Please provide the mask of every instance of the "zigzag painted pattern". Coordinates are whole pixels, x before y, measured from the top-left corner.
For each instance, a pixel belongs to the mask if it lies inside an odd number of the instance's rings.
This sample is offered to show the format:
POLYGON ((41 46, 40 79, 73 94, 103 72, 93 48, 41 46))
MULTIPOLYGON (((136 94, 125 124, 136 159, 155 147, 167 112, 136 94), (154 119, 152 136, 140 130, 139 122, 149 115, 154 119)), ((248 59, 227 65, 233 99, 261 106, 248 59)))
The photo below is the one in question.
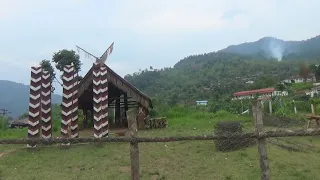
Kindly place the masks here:
POLYGON ((61 108, 62 119, 61 120, 61 135, 64 137, 78 137, 77 119, 78 115, 78 105, 77 88, 77 84, 78 84, 75 71, 74 66, 70 65, 66 65, 63 70, 64 70, 62 79, 63 81, 63 94, 61 108), (69 124, 70 125, 70 129, 68 129, 69 124), (71 131, 69 135, 69 130, 71 131))
POLYGON ((100 63, 94 63, 93 68, 93 104, 94 130, 94 136, 95 138, 99 138, 102 137, 103 131, 102 126, 103 122, 101 106, 102 102, 101 101, 102 97, 101 99, 102 92, 101 94, 101 80, 100 63))
POLYGON ((51 77, 49 72, 47 71, 42 71, 42 81, 41 100, 41 108, 42 130, 42 138, 51 138, 52 136, 52 129, 51 110, 51 77))
MULTIPOLYGON (((40 127, 40 123, 41 115, 40 117, 41 107, 41 76, 42 68, 40 67, 31 67, 31 71, 30 90, 29 109, 28 131, 28 138, 38 138, 39 136, 40 127)), ((32 147, 36 146, 36 144, 28 144, 28 147, 32 147)))
POLYGON ((72 97, 72 107, 73 105, 72 112, 71 127, 71 138, 75 138, 79 137, 78 130, 78 79, 76 72, 74 70, 73 87, 72 92, 73 90, 72 97))
POLYGON ((101 110, 102 116, 101 114, 102 122, 102 137, 107 137, 108 135, 108 128, 109 130, 108 123, 108 87, 107 72, 107 68, 105 64, 103 62, 100 67, 100 71, 101 81, 100 80, 101 86, 100 92, 101 94, 101 110))

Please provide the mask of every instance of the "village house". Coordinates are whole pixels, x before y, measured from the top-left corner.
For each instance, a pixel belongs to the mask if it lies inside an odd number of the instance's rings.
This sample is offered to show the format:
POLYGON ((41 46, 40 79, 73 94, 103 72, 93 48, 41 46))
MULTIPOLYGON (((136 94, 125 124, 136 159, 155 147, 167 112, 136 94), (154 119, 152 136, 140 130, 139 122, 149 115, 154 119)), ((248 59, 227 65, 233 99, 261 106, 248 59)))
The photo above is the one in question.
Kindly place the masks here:
POLYGON ((284 80, 282 81, 285 83, 295 83, 310 82, 316 82, 315 74, 313 73, 309 73, 308 78, 307 76, 306 80, 301 76, 300 75, 292 76, 291 77, 284 80))
POLYGON ((233 96, 232 100, 238 100, 249 99, 253 99, 257 94, 259 98, 270 98, 276 96, 288 96, 288 92, 286 91, 276 91, 275 88, 264 88, 266 89, 261 89, 245 91, 237 92, 233 94, 233 96))

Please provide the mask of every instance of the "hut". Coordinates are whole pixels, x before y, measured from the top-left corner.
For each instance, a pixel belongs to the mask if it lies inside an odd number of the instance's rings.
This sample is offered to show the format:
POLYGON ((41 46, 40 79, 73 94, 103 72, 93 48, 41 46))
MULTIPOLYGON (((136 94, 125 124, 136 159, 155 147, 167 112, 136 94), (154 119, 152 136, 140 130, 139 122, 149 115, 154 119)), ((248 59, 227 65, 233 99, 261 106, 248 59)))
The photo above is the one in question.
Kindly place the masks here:
MULTIPOLYGON (((153 108, 152 103, 150 98, 135 87, 123 78, 113 71, 110 67, 106 66, 107 69, 108 95, 106 98, 108 98, 108 111, 113 113, 108 113, 109 128, 127 128, 128 125, 126 115, 126 111, 130 108, 139 108, 138 121, 139 127, 144 127, 144 120, 147 115, 148 117, 148 112, 153 108)), ((89 117, 92 121, 93 111, 93 66, 86 74, 79 84, 78 93, 78 108, 83 111, 83 123, 85 129, 87 125, 89 117), (91 118, 89 115, 90 112, 91 118)))

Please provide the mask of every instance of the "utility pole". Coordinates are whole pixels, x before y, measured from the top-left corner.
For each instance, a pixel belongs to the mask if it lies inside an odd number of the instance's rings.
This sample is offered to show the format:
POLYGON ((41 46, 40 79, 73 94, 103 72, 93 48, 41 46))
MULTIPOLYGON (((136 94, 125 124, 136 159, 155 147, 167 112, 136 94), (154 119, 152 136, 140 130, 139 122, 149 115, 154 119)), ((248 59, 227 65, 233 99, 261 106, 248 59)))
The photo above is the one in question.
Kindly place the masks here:
POLYGON ((5 116, 8 114, 12 113, 10 112, 6 109, 2 109, 4 108, 0 109, 0 115, 5 116))

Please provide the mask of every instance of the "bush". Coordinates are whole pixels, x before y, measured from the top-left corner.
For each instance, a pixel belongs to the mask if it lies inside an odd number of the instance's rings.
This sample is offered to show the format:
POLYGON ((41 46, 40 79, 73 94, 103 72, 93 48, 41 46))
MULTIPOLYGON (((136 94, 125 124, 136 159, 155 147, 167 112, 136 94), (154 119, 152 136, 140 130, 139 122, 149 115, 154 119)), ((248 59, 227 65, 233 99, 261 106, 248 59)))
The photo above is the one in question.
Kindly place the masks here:
POLYGON ((8 123, 7 119, 2 116, 0 116, 0 132, 2 129, 2 131, 7 129, 8 127, 8 123))
POLYGON ((223 118, 233 116, 233 114, 231 114, 231 113, 224 110, 220 110, 218 111, 214 114, 214 118, 223 118))
MULTIPOLYGON (((219 139, 215 140, 215 145, 217 150, 220 151, 229 151, 241 149, 248 147, 255 142, 254 139, 238 137, 238 138, 223 139, 219 139)), ((216 124, 214 133, 217 135, 229 135, 237 133, 242 133, 242 129, 243 127, 241 123, 239 122, 233 122, 229 121, 231 122, 220 122, 216 124)))

